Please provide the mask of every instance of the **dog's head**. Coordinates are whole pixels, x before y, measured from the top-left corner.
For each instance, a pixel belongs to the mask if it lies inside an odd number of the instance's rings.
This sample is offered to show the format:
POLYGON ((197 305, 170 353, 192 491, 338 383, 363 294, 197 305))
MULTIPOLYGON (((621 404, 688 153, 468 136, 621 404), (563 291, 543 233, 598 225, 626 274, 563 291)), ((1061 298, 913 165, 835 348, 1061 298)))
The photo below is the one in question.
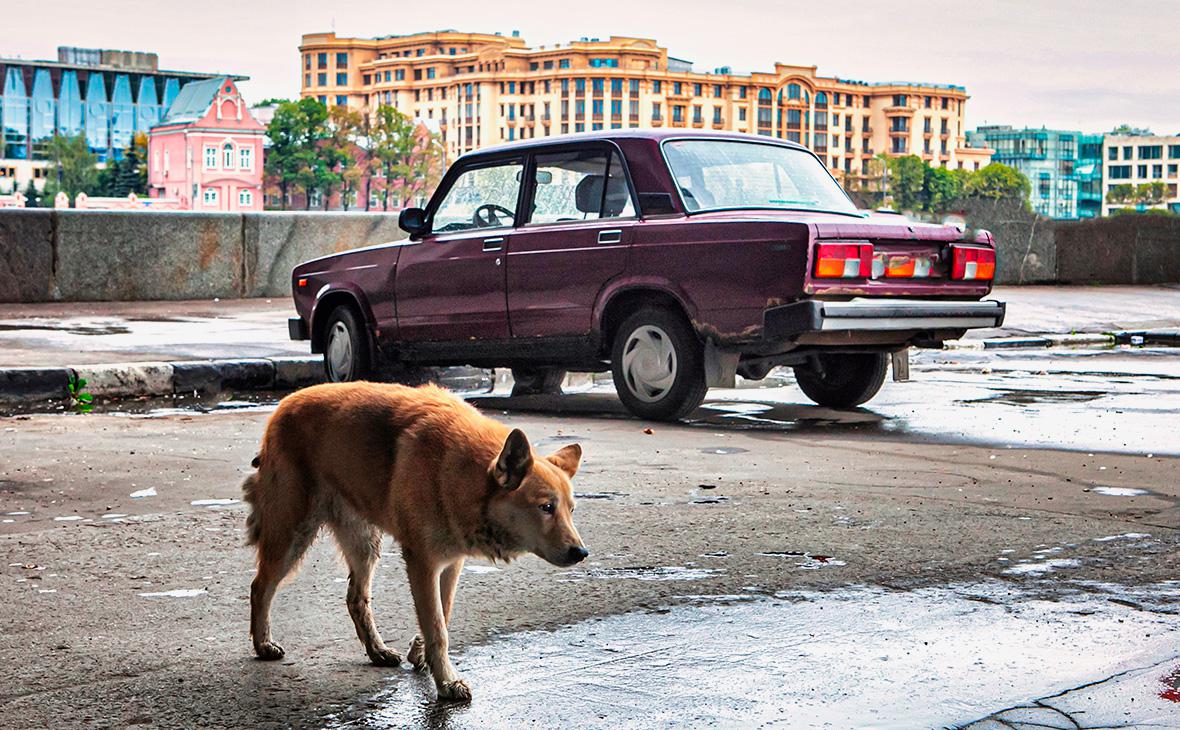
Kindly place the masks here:
POLYGON ((489 467, 489 475, 495 492, 488 504, 488 517, 498 528, 511 536, 516 548, 523 552, 530 552, 555 565, 570 566, 584 559, 589 554, 572 520, 574 504, 571 482, 581 460, 581 447, 575 444, 567 446, 546 457, 535 457, 526 436, 518 428, 508 435, 500 453, 489 467))

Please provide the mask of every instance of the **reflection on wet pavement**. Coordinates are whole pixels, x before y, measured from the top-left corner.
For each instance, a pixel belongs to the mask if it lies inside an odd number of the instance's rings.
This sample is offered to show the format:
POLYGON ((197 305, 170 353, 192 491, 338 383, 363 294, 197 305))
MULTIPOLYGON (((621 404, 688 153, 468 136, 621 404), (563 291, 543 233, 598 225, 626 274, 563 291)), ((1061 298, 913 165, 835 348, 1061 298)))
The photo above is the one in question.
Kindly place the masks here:
POLYGON ((1010 583, 995 581, 905 592, 858 586, 834 593, 782 592, 766 598, 687 596, 687 605, 595 620, 552 631, 512 634, 456 653, 456 666, 474 688, 475 700, 469 707, 438 705, 429 679, 405 671, 393 675, 384 690, 325 720, 328 727, 617 727, 710 726, 915 728, 959 726, 1003 709, 1030 706, 1038 698, 1072 717, 1086 717, 1084 727, 1098 727, 1105 708, 1132 709, 1134 717, 1121 716, 1119 728, 1150 721, 1173 727, 1180 723, 1180 705, 1167 699, 1160 677, 1177 664, 1180 625, 1151 607, 1175 601, 1178 586, 1167 584, 1125 590, 1115 586, 1085 586, 1048 599, 1010 583), (1114 676, 1110 686, 1090 682, 1114 676), (1140 603, 1111 600, 1124 594, 1140 603))

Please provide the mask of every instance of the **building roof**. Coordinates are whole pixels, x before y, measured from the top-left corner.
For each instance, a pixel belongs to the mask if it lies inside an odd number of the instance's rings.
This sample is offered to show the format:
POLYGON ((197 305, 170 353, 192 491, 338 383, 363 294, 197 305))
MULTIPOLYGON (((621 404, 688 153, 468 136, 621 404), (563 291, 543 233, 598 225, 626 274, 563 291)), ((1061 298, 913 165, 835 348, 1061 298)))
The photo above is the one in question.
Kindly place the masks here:
POLYGON ((226 82, 228 77, 220 76, 213 78, 191 82, 183 86, 159 124, 172 124, 198 121, 207 112, 221 86, 226 82))

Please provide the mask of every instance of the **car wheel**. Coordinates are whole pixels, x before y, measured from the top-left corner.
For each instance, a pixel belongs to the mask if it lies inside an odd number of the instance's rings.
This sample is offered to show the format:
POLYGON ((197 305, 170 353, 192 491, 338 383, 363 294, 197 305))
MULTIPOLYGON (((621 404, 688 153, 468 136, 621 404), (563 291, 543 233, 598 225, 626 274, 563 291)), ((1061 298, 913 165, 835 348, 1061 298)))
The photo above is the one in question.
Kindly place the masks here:
POLYGON ((704 399, 707 389, 703 363, 703 349, 700 341, 683 317, 666 309, 645 307, 628 317, 617 330, 612 347, 612 375, 618 395, 629 411, 642 418, 657 420, 674 420, 684 417, 698 407, 704 399))
POLYGON ((369 379, 371 369, 370 348, 367 331, 353 308, 347 305, 341 305, 332 311, 325 326, 324 347, 324 361, 326 377, 329 382, 345 382, 369 379))
POLYGON ((511 395, 515 396, 545 394, 562 394, 561 386, 567 371, 557 368, 511 368, 514 383, 511 395))
POLYGON ((888 355, 884 353, 866 353, 862 354, 842 354, 818 355, 819 369, 811 365, 795 367, 796 381, 805 394, 817 404, 833 408, 850 408, 867 402, 879 391, 884 382, 887 370, 888 355))

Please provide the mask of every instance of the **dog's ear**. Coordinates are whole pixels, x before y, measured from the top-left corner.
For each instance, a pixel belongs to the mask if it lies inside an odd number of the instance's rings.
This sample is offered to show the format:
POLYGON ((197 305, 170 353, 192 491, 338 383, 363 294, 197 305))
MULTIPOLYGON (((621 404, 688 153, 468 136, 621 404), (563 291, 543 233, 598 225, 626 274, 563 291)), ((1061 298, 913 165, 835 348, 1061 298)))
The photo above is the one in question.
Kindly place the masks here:
POLYGON ((533 465, 533 459, 530 446, 524 433, 518 429, 514 429, 507 438, 501 452, 492 469, 492 475, 497 484, 507 491, 518 488, 533 465))
POLYGON ((579 444, 572 444, 564 447, 546 458, 570 477, 573 478, 577 472, 582 454, 582 450, 579 444))

